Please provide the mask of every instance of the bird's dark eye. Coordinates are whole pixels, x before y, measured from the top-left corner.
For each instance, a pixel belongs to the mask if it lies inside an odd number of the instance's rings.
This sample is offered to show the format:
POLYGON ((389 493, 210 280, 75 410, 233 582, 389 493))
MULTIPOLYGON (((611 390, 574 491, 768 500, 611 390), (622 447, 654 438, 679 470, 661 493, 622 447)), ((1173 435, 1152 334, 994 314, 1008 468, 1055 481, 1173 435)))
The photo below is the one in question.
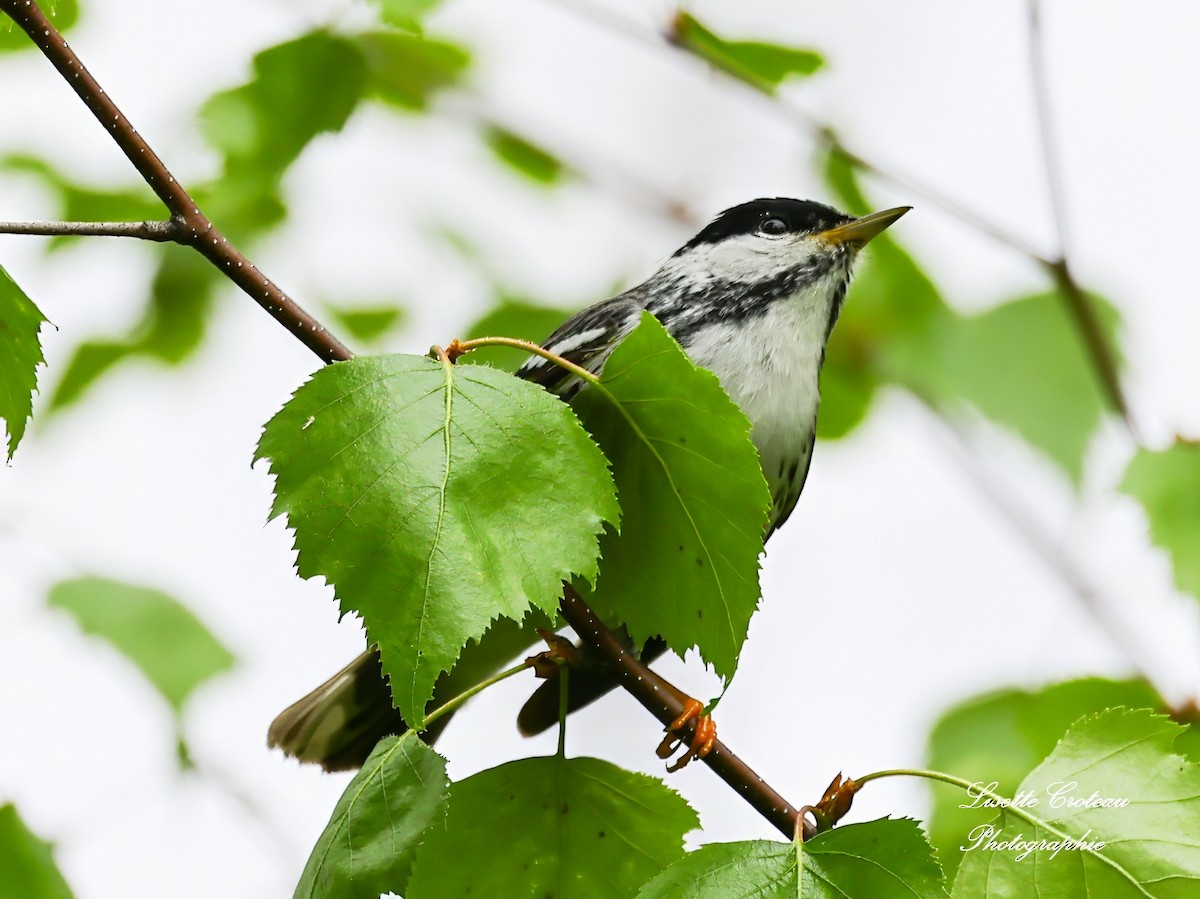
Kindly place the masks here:
POLYGON ((785 234, 788 230, 787 223, 782 219, 777 217, 773 217, 765 220, 759 228, 760 233, 769 236, 779 236, 785 234))

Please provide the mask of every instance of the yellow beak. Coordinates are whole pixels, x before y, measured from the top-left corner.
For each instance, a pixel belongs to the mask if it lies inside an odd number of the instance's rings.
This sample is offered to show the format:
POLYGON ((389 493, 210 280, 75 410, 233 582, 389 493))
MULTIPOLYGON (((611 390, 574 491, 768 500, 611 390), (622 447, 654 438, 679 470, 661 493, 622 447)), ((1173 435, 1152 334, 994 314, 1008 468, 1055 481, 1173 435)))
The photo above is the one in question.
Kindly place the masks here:
POLYGON ((830 244, 849 244, 856 248, 860 248, 890 226, 912 208, 906 206, 875 212, 817 234, 814 238, 830 244))

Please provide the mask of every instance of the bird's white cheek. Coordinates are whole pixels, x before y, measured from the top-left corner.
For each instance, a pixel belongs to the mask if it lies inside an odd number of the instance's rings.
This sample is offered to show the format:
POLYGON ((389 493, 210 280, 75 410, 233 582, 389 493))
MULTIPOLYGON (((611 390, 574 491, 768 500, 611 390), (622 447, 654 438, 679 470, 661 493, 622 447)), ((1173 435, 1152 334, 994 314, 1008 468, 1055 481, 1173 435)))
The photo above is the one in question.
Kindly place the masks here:
POLYGON ((808 239, 796 235, 773 239, 753 234, 745 234, 713 244, 703 244, 670 261, 666 267, 673 274, 682 277, 692 283, 702 283, 709 280, 751 282, 769 279, 796 267, 802 267, 819 248, 808 239))

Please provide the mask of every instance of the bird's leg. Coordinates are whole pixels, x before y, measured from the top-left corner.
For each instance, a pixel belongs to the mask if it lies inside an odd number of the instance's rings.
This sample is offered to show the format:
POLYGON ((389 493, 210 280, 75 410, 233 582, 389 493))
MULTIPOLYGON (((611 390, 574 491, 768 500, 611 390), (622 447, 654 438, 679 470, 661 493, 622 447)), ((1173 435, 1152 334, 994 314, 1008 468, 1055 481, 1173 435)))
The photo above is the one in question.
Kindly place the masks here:
POLYGON ((688 750, 673 764, 668 766, 668 772, 674 772, 684 767, 694 758, 704 759, 711 751, 717 738, 716 726, 710 716, 701 714, 704 707, 699 701, 691 697, 686 697, 683 709, 679 716, 666 727, 666 735, 656 751, 659 758, 668 759, 684 741, 677 735, 690 721, 695 725, 688 750))

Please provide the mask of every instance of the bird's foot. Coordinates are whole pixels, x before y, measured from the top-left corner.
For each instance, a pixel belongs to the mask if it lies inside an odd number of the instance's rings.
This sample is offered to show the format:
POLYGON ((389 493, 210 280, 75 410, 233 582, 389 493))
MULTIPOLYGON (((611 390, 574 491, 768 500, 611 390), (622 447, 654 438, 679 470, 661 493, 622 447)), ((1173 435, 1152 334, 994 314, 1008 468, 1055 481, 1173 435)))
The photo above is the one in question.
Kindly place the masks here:
POLYGON ((711 751, 717 738, 716 726, 710 716, 701 714, 704 706, 697 700, 689 697, 684 703, 683 711, 666 729, 666 735, 656 751, 659 758, 668 759, 684 741, 676 734, 683 729, 688 722, 694 722, 693 735, 687 750, 674 764, 668 766, 668 772, 674 772, 684 767, 694 758, 704 759, 711 751))

